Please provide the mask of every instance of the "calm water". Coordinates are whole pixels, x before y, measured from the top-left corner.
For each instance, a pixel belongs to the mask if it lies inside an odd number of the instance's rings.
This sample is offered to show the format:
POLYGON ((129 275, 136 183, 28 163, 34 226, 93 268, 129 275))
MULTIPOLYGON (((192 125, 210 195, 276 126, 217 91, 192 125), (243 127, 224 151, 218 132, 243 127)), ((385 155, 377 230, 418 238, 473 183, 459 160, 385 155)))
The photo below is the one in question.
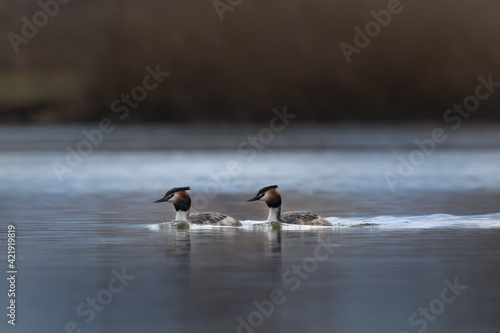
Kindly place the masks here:
MULTIPOLYGON (((408 127, 386 126, 320 126, 292 125, 252 150, 247 136, 257 136, 261 127, 208 126, 204 127, 118 127, 59 180, 52 167, 53 162, 66 163, 66 145, 76 150, 85 128, 91 131, 95 124, 61 127, 0 127, 0 178, 1 240, 4 261, 0 265, 6 274, 6 229, 10 223, 17 228, 17 326, 11 328, 4 313, 0 331, 36 332, 71 332, 74 324, 84 332, 409 332, 498 332, 500 325, 500 126, 467 125, 454 132, 406 176, 391 189, 386 179, 386 173, 398 174, 401 159, 408 160, 417 147, 413 140, 430 138, 434 123, 408 127), (176 215, 171 204, 152 204, 173 186, 191 186, 195 210, 212 210, 230 213, 244 222, 243 228, 196 228, 186 231, 158 228, 159 223, 171 220, 176 215), (280 232, 254 227, 268 215, 262 202, 245 203, 261 187, 277 183, 284 199, 283 210, 306 209, 319 213, 334 223, 333 228, 285 228, 280 232), (238 170, 228 177, 225 172, 230 161, 238 170), (461 286, 454 295, 448 284, 461 286), (124 273, 123 284, 116 276, 124 273)), ((3 305, 7 306, 7 280, 0 284, 3 305)))

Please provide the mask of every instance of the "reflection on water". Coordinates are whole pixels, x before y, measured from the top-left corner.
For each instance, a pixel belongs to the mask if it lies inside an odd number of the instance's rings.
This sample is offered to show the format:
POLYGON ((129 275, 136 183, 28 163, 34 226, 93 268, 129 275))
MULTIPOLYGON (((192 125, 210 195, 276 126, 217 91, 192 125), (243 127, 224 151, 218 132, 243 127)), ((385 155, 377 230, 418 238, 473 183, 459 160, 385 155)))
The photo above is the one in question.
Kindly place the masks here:
MULTIPOLYGON (((200 330, 204 323, 210 323, 210 331, 236 331, 239 317, 247 320, 248 316, 256 310, 255 302, 269 304, 270 294, 277 290, 281 291, 280 304, 273 305, 273 315, 281 317, 279 309, 305 283, 318 271, 327 272, 319 266, 329 257, 329 253, 321 250, 321 263, 315 260, 315 248, 322 245, 331 249, 332 241, 331 234, 317 231, 297 232, 225 229, 205 231, 161 229, 158 232, 165 241, 163 246, 167 259, 178 273, 184 274, 187 278, 178 280, 189 290, 188 300, 178 306, 188 308, 182 316, 175 319, 188 324, 194 330, 200 330), (304 264, 304 257, 309 259, 304 264), (283 237, 287 242, 282 242, 283 237), (303 264, 307 271, 302 268, 303 264)), ((283 326, 278 320, 266 320, 266 330, 275 331, 283 326)), ((317 293, 315 287, 310 291, 317 293)), ((267 311, 272 311, 268 304, 267 311)), ((315 282, 309 282, 312 287, 315 282)))
MULTIPOLYGON (((78 322, 83 332, 239 332, 300 332, 418 332, 408 321, 409 316, 440 296, 445 278, 469 286, 434 322, 429 322, 427 332, 496 332, 499 326, 500 276, 499 214, 500 176, 499 132, 496 127, 469 128, 453 137, 394 192, 389 189, 382 174, 397 165, 399 154, 407 155, 415 138, 424 137, 429 130, 426 126, 403 129, 387 127, 309 127, 288 129, 263 151, 210 200, 207 209, 228 213, 244 222, 242 228, 194 228, 187 230, 151 228, 176 216, 172 206, 151 204, 169 187, 190 185, 194 193, 204 193, 205 186, 214 181, 209 172, 222 171, 229 160, 239 158, 237 146, 253 129, 220 129, 216 138, 210 128, 135 127, 118 129, 61 183, 53 174, 51 163, 64 157, 64 146, 81 140, 75 127, 3 129, 0 133, 0 197, 1 227, 15 223, 18 234, 19 291, 18 332, 61 332, 68 321, 78 322), (259 188, 276 183, 280 185, 284 210, 308 209, 330 219, 336 225, 331 228, 285 228, 278 232, 252 226, 268 217, 265 205, 249 205, 244 201, 259 188), (108 286, 112 269, 136 276, 88 325, 76 311, 77 306, 108 286), (179 149, 175 139, 188 132, 179 149)), ((0 323, 2 332, 7 330, 6 322, 0 323)))

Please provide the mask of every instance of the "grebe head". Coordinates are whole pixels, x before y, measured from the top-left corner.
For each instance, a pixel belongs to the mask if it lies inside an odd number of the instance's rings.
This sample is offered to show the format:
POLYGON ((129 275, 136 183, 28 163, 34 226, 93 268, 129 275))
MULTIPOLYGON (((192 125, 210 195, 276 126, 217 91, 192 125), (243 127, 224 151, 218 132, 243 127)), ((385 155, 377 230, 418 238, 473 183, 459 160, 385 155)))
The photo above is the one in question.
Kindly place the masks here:
POLYGON ((191 203, 190 195, 185 191, 190 190, 190 187, 174 187, 166 192, 164 197, 153 202, 155 203, 166 202, 170 202, 174 204, 176 211, 189 211, 191 203))
POLYGON ((260 189, 255 197, 252 198, 246 201, 255 201, 260 200, 265 201, 265 202, 269 208, 277 208, 281 206, 281 198, 280 193, 275 189, 279 187, 276 185, 272 185, 260 189))

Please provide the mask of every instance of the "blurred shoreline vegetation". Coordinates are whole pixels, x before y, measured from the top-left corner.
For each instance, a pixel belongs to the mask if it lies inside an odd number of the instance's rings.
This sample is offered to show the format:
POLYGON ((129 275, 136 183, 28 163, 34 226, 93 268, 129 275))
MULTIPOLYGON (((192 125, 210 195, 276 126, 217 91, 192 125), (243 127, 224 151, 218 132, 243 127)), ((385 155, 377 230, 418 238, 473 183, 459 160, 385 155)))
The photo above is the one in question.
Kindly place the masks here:
MULTIPOLYGON (((474 92, 478 76, 492 74, 495 81, 500 81, 500 3, 492 0, 474 0, 400 1, 404 9, 401 14, 392 16, 390 24, 347 64, 339 46, 341 42, 353 43, 355 25, 364 30, 365 24, 373 19, 369 11, 387 9, 387 1, 374 0, 342 1, 313 0, 309 1, 287 0, 269 2, 245 0, 231 12, 225 12, 225 20, 221 22, 210 0, 188 1, 131 0, 73 1, 60 6, 59 13, 15 54, 6 35, 11 32, 21 35, 22 17, 31 18, 40 8, 36 1, 17 0, 0 4, 0 32, 3 36, 3 51, 0 56, 0 123, 62 123, 98 120, 113 115, 110 109, 111 102, 142 82, 146 66, 160 64, 161 70, 172 73, 130 115, 126 122, 189 121, 220 121, 251 122, 269 119, 271 108, 286 105, 304 121, 373 120, 439 120, 445 110, 474 92)), ((500 120, 500 89, 470 117, 476 120, 500 120)))

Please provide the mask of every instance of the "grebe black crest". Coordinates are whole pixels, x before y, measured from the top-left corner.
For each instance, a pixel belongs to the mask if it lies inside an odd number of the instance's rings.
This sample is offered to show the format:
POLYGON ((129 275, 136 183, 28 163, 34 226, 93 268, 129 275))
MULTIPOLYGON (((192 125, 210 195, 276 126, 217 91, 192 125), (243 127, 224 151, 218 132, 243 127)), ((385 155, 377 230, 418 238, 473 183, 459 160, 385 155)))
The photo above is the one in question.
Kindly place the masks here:
POLYGON ((211 212, 196 213, 190 214, 191 198, 187 192, 191 187, 174 187, 166 192, 164 197, 153 202, 156 203, 167 202, 173 203, 176 213, 175 221, 180 221, 189 222, 195 224, 215 225, 224 226, 241 226, 241 223, 237 220, 224 214, 211 212))
POLYGON ((331 226, 331 223, 316 214, 304 211, 294 211, 281 214, 281 206, 282 202, 280 193, 277 191, 278 185, 272 185, 270 186, 264 187, 259 190, 256 196, 247 201, 254 201, 261 200, 265 202, 269 208, 268 222, 280 222, 290 224, 308 225, 327 226, 331 226))

